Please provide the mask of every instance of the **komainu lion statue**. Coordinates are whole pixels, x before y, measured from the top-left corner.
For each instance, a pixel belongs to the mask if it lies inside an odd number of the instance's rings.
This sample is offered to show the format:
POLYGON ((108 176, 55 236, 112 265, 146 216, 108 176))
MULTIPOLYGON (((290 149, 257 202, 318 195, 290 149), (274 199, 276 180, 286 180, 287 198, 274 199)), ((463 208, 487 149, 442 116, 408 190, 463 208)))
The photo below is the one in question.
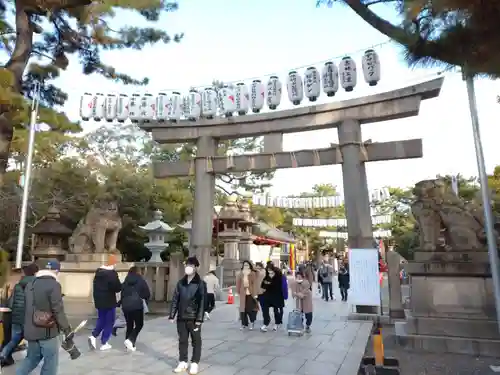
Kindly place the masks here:
POLYGON ((79 223, 69 241, 69 245, 71 253, 99 253, 114 252, 116 249, 118 234, 122 227, 122 221, 118 212, 118 206, 116 202, 104 201, 98 204, 90 210, 87 214, 79 223))
POLYGON ((444 251, 477 251, 486 249, 486 238, 484 230, 484 218, 482 212, 474 205, 468 205, 453 193, 441 179, 419 181, 412 190, 416 198, 411 207, 411 211, 417 222, 420 238, 420 248, 424 251, 435 251, 443 247, 442 238, 444 238, 444 251))

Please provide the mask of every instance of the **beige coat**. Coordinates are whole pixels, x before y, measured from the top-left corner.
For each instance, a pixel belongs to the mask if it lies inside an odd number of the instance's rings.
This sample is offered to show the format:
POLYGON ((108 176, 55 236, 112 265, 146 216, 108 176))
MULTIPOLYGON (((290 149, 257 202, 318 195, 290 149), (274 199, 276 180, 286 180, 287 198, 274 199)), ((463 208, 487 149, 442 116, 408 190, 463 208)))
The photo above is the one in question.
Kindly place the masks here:
MULTIPOLYGON (((245 312, 245 305, 246 293, 243 280, 243 275, 241 271, 237 276, 236 283, 236 292, 239 296, 239 308, 240 312, 245 312)), ((249 284, 249 291, 251 296, 254 297, 258 296, 259 289, 260 285, 258 284, 259 274, 253 270, 248 276, 249 284)))
POLYGON ((295 281, 292 283, 291 288, 292 295, 296 301, 296 308, 303 311, 305 313, 309 313, 313 311, 312 292, 310 288, 311 284, 307 280, 303 280, 302 284, 295 281))

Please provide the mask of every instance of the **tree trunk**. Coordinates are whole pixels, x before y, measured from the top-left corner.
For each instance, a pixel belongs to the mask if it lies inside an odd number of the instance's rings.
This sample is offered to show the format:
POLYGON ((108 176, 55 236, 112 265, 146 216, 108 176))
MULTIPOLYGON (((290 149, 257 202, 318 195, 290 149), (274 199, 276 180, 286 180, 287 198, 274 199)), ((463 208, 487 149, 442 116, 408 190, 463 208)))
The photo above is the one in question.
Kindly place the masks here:
MULTIPOLYGON (((10 59, 4 67, 14 75, 14 85, 12 89, 21 94, 22 80, 23 74, 29 60, 33 45, 33 28, 31 24, 29 16, 26 12, 22 1, 16 0, 16 42, 10 59)), ((5 112, 0 114, 0 187, 2 187, 4 182, 4 176, 8 166, 10 147, 14 130, 10 114, 8 107, 5 112)))

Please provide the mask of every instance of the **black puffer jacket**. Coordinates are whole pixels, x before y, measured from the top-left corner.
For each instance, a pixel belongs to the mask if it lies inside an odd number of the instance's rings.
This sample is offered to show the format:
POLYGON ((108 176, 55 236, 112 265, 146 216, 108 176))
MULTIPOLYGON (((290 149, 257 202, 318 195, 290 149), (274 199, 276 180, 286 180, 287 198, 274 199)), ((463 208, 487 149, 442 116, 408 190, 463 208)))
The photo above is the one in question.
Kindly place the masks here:
POLYGON ((178 282, 173 296, 170 310, 169 319, 174 319, 177 315, 177 320, 184 321, 188 320, 192 321, 203 322, 206 296, 206 284, 197 273, 189 283, 186 275, 180 280, 178 282))
POLYGON ((141 275, 132 272, 128 273, 122 285, 121 296, 121 305, 124 312, 143 310, 144 308, 143 300, 148 300, 150 297, 150 291, 148 286, 146 282, 141 275))
POLYGON ((120 293, 122 286, 115 268, 108 266, 102 266, 96 271, 93 282, 93 294, 94 304, 96 309, 108 309, 115 308, 117 305, 116 293, 120 293))
POLYGON ((35 280, 35 276, 24 276, 15 286, 13 291, 11 303, 12 315, 12 324, 24 325, 25 313, 25 289, 26 285, 35 280))

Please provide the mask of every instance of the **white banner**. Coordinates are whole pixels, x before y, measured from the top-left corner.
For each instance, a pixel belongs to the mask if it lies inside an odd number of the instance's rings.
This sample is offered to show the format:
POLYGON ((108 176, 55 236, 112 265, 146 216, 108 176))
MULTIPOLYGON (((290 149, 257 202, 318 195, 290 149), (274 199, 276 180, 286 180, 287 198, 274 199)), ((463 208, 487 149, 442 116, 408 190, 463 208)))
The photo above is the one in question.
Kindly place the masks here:
MULTIPOLYGON (((338 232, 324 231, 320 231, 319 233, 319 237, 326 238, 342 238, 347 239, 348 237, 348 233, 346 232, 338 232)), ((389 230, 377 230, 373 232, 373 237, 376 238, 388 238, 392 236, 392 232, 389 230)))
MULTIPOLYGON (((303 227, 313 227, 317 228, 326 227, 347 227, 347 219, 343 218, 293 218, 293 225, 303 227)), ((377 215, 372 217, 372 224, 375 225, 390 223, 391 221, 391 215, 377 215)))
POLYGON ((379 269, 378 249, 350 249, 349 254, 350 291, 349 296, 349 301, 351 305, 370 306, 380 306, 380 292, 379 269))

